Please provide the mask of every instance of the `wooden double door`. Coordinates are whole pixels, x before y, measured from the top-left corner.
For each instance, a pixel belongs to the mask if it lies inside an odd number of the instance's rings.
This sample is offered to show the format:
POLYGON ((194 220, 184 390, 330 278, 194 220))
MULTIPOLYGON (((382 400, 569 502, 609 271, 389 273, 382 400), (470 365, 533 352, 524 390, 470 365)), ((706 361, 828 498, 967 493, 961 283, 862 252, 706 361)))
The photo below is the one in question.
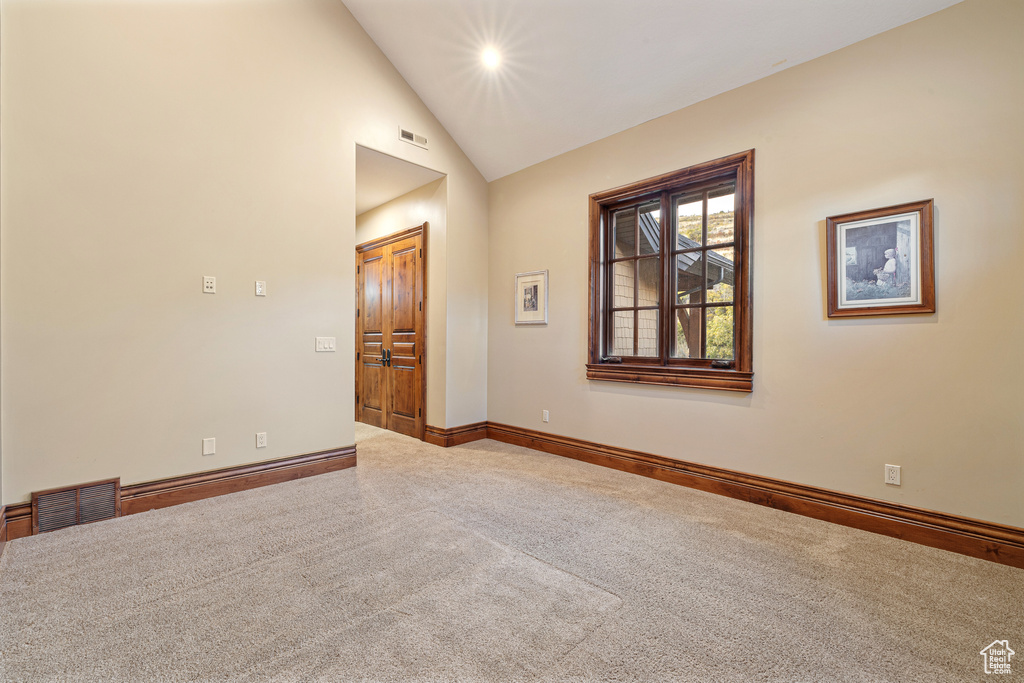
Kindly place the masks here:
POLYGON ((427 226, 426 222, 420 226, 357 246, 356 395, 356 420, 422 439, 425 426, 424 410, 425 396, 424 367, 425 355, 425 266, 424 249, 427 226))

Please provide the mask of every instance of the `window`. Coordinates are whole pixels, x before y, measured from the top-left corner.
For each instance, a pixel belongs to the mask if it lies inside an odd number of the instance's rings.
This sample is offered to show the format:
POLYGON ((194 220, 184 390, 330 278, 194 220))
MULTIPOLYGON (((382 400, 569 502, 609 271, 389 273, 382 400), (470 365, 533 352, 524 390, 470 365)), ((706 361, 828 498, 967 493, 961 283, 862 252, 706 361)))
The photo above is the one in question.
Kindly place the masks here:
POLYGON ((751 255, 754 151, 735 155, 590 196, 590 338, 587 377, 591 379, 748 391, 752 391, 752 358, 751 255))

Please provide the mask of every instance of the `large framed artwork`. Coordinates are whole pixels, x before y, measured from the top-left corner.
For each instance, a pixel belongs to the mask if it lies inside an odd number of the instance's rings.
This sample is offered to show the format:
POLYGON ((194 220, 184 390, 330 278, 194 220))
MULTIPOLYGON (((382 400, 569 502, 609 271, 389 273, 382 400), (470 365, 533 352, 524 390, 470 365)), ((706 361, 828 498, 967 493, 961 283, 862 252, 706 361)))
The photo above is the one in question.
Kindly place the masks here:
POLYGON ((515 325, 543 325, 548 323, 548 270, 542 270, 515 274, 515 325))
POLYGON ((927 313, 935 312, 934 256, 933 247, 933 199, 830 217, 826 221, 827 239, 827 309, 829 318, 927 313))

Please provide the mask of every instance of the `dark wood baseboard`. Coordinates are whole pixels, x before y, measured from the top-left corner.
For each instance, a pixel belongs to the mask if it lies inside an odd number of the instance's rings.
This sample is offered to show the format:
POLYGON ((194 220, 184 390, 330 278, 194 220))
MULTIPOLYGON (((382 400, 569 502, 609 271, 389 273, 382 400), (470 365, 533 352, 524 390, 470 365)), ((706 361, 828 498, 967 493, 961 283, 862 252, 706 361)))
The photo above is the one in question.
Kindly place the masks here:
POLYGON ((170 506, 344 469, 356 466, 356 446, 349 447, 296 456, 250 465, 227 468, 210 472, 166 479, 123 487, 121 495, 122 516, 170 506))
MULTIPOLYGON (((487 438, 587 462, 814 518, 1024 569, 1024 529, 728 470, 491 422, 485 422, 449 429, 427 428, 427 441, 445 447, 487 438)), ((122 488, 122 514, 130 514, 346 468, 356 465, 355 446, 247 466, 129 486, 122 488)), ((4 542, 31 535, 31 504, 23 503, 0 508, 0 554, 4 542)))
MULTIPOLYGON (((356 446, 342 448, 196 474, 125 486, 121 490, 121 516, 129 515, 217 496, 345 469, 356 465, 356 446)), ((5 506, 6 540, 12 540, 32 535, 31 503, 5 506)))
POLYGON ((0 506, 0 557, 2 557, 4 549, 6 545, 7 537, 7 531, 6 508, 5 506, 0 506))
POLYGON ((1024 529, 784 481, 735 471, 671 459, 644 453, 497 423, 489 422, 486 429, 488 438, 730 497, 846 526, 881 534, 1010 566, 1024 568, 1024 529))
POLYGON ((424 441, 435 445, 445 447, 449 447, 487 438, 487 421, 445 429, 426 425, 424 441))
POLYGON ((5 537, 2 539, 7 542, 20 538, 31 535, 32 531, 32 514, 30 501, 25 503, 13 504, 5 506, 5 537))

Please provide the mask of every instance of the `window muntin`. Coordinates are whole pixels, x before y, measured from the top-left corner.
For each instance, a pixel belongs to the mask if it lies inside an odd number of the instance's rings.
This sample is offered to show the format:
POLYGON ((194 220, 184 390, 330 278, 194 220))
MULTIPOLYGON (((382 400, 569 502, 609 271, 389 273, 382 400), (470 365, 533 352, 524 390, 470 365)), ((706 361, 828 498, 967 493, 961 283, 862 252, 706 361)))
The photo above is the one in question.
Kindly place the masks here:
POLYGON ((749 275, 753 184, 753 150, 737 155, 591 196, 591 336, 587 378, 719 388, 748 391, 752 388, 750 327, 752 322, 749 275))
POLYGON ((661 230, 661 201, 646 201, 610 212, 611 220, 609 254, 610 280, 606 289, 607 293, 606 309, 609 313, 607 327, 609 338, 605 343, 615 355, 651 358, 659 356, 659 311, 662 286, 661 281, 662 257, 660 252, 661 230))
POLYGON ((675 303, 673 307, 675 333, 672 337, 672 358, 688 358, 730 360, 734 358, 735 318, 733 314, 735 271, 734 252, 735 181, 693 190, 671 197, 672 213, 676 243, 673 255, 675 303))

